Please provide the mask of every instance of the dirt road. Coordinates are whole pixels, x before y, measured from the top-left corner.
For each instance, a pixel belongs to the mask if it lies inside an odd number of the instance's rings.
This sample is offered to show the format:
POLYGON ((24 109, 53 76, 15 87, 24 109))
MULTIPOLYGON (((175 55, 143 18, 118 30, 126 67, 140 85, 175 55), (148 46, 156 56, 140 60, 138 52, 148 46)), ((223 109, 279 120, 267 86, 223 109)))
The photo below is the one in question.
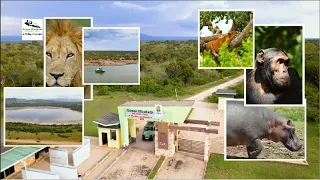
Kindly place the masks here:
POLYGON ((48 145, 82 145, 82 142, 66 141, 57 141, 43 140, 39 141, 41 142, 36 142, 36 140, 34 139, 23 139, 15 140, 7 139, 4 141, 12 143, 18 143, 19 145, 26 144, 31 145, 29 144, 39 145, 37 144, 41 145, 45 145, 43 144, 48 145))
POLYGON ((164 162, 160 170, 161 172, 154 178, 157 179, 202 179, 202 177, 204 170, 205 164, 202 156, 201 156, 185 153, 178 152, 174 154, 174 157, 167 157, 164 162), (180 160, 180 166, 177 165, 180 160))
POLYGON ((217 89, 223 89, 230 86, 238 83, 244 80, 244 75, 240 76, 236 78, 224 83, 217 86, 211 88, 198 94, 197 94, 186 99, 187 100, 203 101, 205 98, 211 96, 212 94, 213 93, 217 91, 217 89))
MULTIPOLYGON (((223 154, 224 150, 224 111, 218 109, 217 104, 202 102, 206 97, 210 96, 219 89, 223 89, 230 86, 234 85, 244 80, 244 76, 243 75, 224 83, 214 87, 186 99, 187 100, 195 100, 193 107, 194 108, 192 112, 189 117, 189 119, 198 120, 208 120, 221 123, 219 126, 213 126, 209 128, 213 129, 217 129, 219 134, 209 134, 209 152, 212 153, 223 154)), ((190 139, 198 141, 204 141, 206 134, 204 133, 195 132, 181 131, 181 137, 186 139, 190 139)), ((202 127, 206 126, 193 124, 191 125, 187 125, 185 126, 202 127)))
POLYGON ((88 174, 89 175, 84 178, 86 179, 96 179, 101 178, 99 177, 103 175, 100 173, 103 173, 108 166, 121 154, 122 150, 120 149, 115 149, 113 150, 112 150, 106 159, 101 162, 101 164, 99 164, 96 168, 92 170, 93 171, 88 174))

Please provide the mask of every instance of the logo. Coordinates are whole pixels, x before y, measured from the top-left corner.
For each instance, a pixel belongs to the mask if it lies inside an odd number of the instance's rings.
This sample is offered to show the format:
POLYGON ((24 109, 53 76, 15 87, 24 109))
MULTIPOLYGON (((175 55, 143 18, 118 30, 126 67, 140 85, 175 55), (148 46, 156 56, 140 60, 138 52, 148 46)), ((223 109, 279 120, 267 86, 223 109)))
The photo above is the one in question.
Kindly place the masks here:
POLYGON ((153 116, 154 119, 162 120, 163 118, 163 110, 161 109, 163 109, 162 105, 155 105, 155 112, 153 116))
POLYGON ((34 40, 43 40, 43 19, 22 19, 22 40, 29 40, 27 41, 34 40))
POLYGON ((31 26, 37 28, 41 28, 37 23, 33 22, 30 20, 31 21, 27 20, 26 20, 25 24, 28 26, 31 26))

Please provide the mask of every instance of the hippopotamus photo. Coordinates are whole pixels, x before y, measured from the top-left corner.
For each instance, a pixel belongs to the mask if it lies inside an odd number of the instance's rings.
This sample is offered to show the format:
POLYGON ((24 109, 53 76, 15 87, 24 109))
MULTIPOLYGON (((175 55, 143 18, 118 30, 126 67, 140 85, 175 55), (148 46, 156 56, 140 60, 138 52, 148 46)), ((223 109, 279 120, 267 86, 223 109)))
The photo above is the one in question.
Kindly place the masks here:
POLYGON ((254 107, 244 106, 244 102, 240 101, 228 100, 226 108, 227 112, 226 119, 227 146, 247 145, 247 152, 250 159, 256 159, 262 150, 262 146, 261 139, 266 138, 271 140, 274 142, 282 142, 285 147, 291 151, 297 151, 302 148, 302 144, 297 136, 290 120, 269 109, 262 107, 254 107))

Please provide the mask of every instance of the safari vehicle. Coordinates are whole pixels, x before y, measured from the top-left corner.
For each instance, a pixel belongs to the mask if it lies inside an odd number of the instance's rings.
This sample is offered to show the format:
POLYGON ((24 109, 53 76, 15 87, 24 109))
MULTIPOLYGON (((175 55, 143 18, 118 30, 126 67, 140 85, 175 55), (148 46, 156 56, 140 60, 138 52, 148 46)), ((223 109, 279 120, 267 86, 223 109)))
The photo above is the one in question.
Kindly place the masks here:
POLYGON ((153 141, 155 134, 157 122, 147 122, 147 123, 144 127, 142 137, 143 140, 149 139, 149 140, 153 141))
POLYGON ((94 71, 97 73, 104 73, 106 71, 101 68, 98 68, 94 71))

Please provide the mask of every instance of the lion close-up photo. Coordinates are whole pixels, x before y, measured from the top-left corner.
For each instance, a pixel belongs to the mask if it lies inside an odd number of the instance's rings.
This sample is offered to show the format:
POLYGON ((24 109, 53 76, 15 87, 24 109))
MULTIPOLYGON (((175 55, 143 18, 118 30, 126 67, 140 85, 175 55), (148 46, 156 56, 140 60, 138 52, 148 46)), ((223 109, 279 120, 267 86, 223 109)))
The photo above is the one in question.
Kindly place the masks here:
MULTIPOLYGON (((46 19, 46 36, 45 40, 46 48, 45 47, 46 64, 45 79, 47 87, 82 87, 82 27, 91 27, 92 19, 46 19)), ((91 90, 90 85, 86 85, 84 90, 85 96, 84 94, 85 99, 90 99, 91 95, 91 90)))

